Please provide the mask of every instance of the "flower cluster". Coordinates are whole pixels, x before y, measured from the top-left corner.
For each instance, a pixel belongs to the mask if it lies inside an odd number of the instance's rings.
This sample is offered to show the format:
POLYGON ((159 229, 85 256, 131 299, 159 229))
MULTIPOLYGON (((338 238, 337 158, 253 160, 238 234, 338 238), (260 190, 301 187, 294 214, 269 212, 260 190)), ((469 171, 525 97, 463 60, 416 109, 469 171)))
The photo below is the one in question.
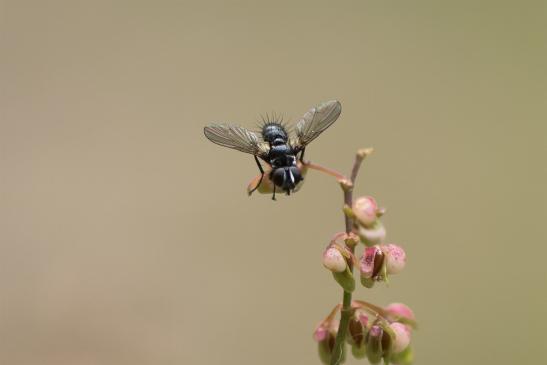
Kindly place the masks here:
MULTIPOLYGON (((356 359, 367 358, 371 364, 378 364, 383 360, 385 364, 391 363, 403 365, 411 364, 413 356, 410 342, 412 330, 415 326, 415 317, 410 308, 400 303, 394 303, 382 308, 363 301, 353 300, 348 309, 339 304, 317 327, 313 336, 318 345, 320 358, 324 364, 338 364, 344 361, 346 355, 342 344, 342 349, 336 351, 336 339, 342 337, 351 347, 351 353, 356 359), (345 322, 345 336, 339 336, 340 324, 345 321, 335 319, 337 312, 348 311, 349 319, 345 322), (336 355, 338 359, 332 360, 336 355)), ((372 288, 376 282, 387 281, 389 276, 400 273, 406 265, 406 253, 398 244, 386 243, 386 231, 380 219, 386 211, 378 207, 376 200, 368 195, 353 200, 351 206, 347 205, 343 208, 346 216, 352 223, 352 231, 348 233, 344 232, 336 234, 328 244, 323 254, 323 265, 327 268, 346 293, 351 293, 355 290, 354 267, 359 269, 361 284, 367 288, 372 288), (354 252, 359 243, 363 243, 362 255, 357 259, 354 252)))
MULTIPOLYGON (((357 359, 367 358, 371 364, 379 364, 383 359, 386 364, 391 363, 401 365, 407 365, 412 363, 413 355, 410 343, 412 331, 416 327, 414 314, 409 307, 401 303, 393 303, 384 308, 380 308, 367 302, 355 300, 351 305, 351 313, 347 330, 346 343, 350 345, 352 355, 357 359)), ((320 359, 325 364, 331 364, 335 342, 338 332, 340 323, 335 317, 341 306, 337 305, 333 310, 316 328, 313 336, 318 345, 320 359)), ((344 361, 346 352, 342 352, 340 362, 344 361)))

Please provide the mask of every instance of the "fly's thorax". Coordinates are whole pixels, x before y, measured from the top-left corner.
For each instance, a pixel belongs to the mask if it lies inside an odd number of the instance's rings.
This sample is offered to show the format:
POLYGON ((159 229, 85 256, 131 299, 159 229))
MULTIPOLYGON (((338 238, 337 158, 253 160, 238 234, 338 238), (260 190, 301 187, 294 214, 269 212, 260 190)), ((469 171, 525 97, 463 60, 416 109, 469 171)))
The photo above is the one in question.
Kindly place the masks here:
POLYGON ((284 127, 280 123, 274 122, 269 122, 264 125, 262 129, 262 134, 264 141, 265 141, 273 145, 285 144, 288 140, 288 134, 284 127))
POLYGON ((292 149, 286 144, 281 144, 277 145, 272 145, 269 152, 269 158, 272 160, 281 157, 289 155, 292 155, 292 149))

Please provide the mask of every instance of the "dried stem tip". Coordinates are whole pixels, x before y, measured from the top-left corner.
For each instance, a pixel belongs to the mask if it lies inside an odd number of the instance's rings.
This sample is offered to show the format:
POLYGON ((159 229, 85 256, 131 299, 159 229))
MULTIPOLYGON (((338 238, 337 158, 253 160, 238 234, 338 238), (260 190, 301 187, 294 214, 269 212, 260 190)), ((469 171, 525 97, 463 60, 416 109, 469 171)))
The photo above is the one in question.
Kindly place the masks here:
POLYGON ((363 159, 374 152, 374 149, 371 147, 367 148, 359 149, 357 152, 357 154, 358 158, 363 159))

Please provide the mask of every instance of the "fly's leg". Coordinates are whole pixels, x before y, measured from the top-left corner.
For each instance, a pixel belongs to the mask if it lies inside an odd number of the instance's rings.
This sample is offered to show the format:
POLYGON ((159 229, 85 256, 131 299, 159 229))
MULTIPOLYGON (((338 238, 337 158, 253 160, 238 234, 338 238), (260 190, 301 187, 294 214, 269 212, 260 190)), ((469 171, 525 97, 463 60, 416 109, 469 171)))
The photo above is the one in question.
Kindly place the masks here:
POLYGON ((273 184, 273 193, 272 200, 276 201, 274 200, 276 200, 275 196, 276 192, 276 186, 277 185, 273 184))
POLYGON ((300 160, 303 164, 304 163, 303 156, 304 158, 305 147, 304 147, 301 152, 300 156, 300 160))
POLYGON ((248 193, 249 197, 254 191, 256 191, 262 182, 264 175, 264 171, 256 155, 255 154, 254 158, 260 171, 261 175, 260 179, 257 185, 250 191, 248 193))
MULTIPOLYGON (((304 146, 301 152, 300 157, 299 159, 303 166, 304 165, 305 165, 304 159, 303 161, 305 151, 305 147, 304 146)), ((305 178, 301 177, 301 181, 305 180, 303 179, 305 178)))

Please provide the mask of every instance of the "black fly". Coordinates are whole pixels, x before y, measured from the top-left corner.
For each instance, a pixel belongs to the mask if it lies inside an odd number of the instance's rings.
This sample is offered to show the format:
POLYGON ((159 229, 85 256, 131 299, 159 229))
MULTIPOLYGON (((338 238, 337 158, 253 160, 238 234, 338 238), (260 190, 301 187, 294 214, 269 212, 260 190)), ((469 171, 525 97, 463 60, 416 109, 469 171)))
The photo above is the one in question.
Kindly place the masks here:
POLYGON ((258 159, 258 157, 271 166, 270 179, 274 183, 272 200, 275 200, 276 186, 289 195, 303 178, 297 163, 299 159, 302 163, 306 146, 337 120, 341 112, 341 104, 337 101, 327 101, 311 109, 297 122, 294 136, 290 136, 285 127, 278 121, 269 121, 264 124, 260 134, 252 132, 242 127, 226 124, 212 124, 204 128, 204 133, 207 138, 216 144, 254 155, 254 157, 261 174, 259 182, 250 193, 257 189, 262 182, 265 172, 258 159))

